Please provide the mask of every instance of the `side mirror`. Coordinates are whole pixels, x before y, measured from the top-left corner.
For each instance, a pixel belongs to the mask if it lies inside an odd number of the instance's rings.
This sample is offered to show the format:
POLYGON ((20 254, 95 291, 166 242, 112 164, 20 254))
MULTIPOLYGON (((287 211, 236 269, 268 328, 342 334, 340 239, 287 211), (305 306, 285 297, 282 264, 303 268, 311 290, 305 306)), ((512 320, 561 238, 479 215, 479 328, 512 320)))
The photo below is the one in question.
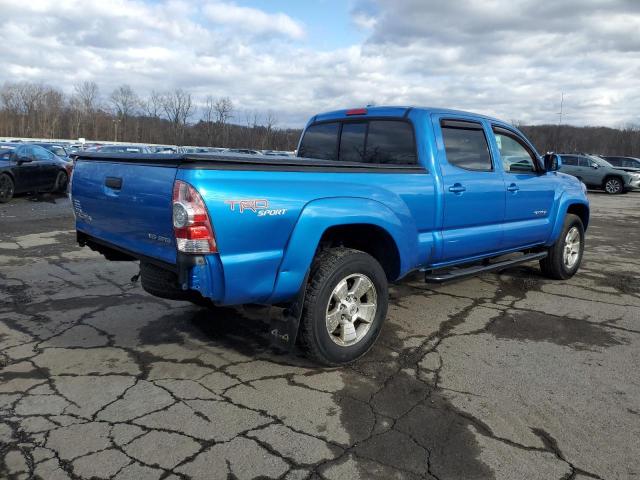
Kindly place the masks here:
POLYGON ((599 168, 599 164, 598 164, 594 162, 592 162, 591 165, 592 168, 597 169, 599 168))
POLYGON ((17 162, 19 165, 25 163, 29 163, 33 161, 33 159, 29 157, 25 156, 20 156, 19 158, 18 156, 17 162))
POLYGON ((559 156, 554 153, 550 152, 545 154, 543 158, 545 171, 550 172, 559 170, 562 164, 559 156))

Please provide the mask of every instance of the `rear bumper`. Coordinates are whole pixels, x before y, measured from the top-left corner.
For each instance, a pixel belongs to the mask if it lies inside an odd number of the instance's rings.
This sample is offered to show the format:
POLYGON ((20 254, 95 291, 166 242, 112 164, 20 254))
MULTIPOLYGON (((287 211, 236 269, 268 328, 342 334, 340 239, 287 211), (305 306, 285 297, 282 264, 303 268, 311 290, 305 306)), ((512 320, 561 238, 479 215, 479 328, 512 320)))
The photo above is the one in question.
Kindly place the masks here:
POLYGON ((221 262, 217 255, 195 255, 178 252, 175 264, 170 263, 126 249, 90 235, 77 229, 77 241, 80 246, 86 246, 95 251, 102 254, 109 261, 138 261, 152 264, 158 267, 176 274, 178 283, 184 290, 196 290, 203 296, 217 303, 222 301, 224 297, 224 279, 221 262))

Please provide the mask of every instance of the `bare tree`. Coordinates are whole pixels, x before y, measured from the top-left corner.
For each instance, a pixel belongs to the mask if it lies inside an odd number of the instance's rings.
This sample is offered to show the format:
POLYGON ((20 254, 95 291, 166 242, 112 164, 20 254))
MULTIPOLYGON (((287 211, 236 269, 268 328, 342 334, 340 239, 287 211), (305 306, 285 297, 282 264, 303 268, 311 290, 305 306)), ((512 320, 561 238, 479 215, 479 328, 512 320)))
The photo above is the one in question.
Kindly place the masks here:
POLYGON ((216 120, 220 130, 221 135, 220 142, 221 145, 226 145, 229 141, 229 131, 227 127, 228 121, 232 118, 233 104, 229 97, 221 97, 215 101, 214 108, 216 116, 216 120))
POLYGON ((205 126, 207 141, 207 146, 213 146, 214 126, 214 121, 215 101, 212 95, 208 95, 205 100, 205 103, 203 107, 203 121, 205 122, 205 126))
POLYGON ((263 138, 263 142, 264 148, 271 148, 272 144, 272 140, 273 132, 274 128, 277 123, 277 117, 272 110, 268 110, 265 115, 265 137, 263 138))
POLYGON ((74 86, 74 90, 73 99, 71 103, 73 107, 78 110, 78 130, 77 135, 89 136, 86 134, 91 134, 91 136, 97 137, 97 118, 96 113, 98 109, 98 101, 99 89, 97 84, 92 81, 85 81, 74 86))
POLYGON ((143 108, 145 113, 148 117, 155 118, 160 118, 162 111, 162 95, 156 91, 152 90, 149 96, 143 103, 143 108))
POLYGON ((163 109, 169 121, 171 122, 174 134, 174 143, 181 144, 184 137, 184 130, 186 126, 188 118, 191 116, 193 108, 191 94, 179 88, 163 95, 162 100, 163 109))
POLYGON ((216 118, 217 122, 222 124, 226 124, 229 119, 232 118, 233 104, 229 97, 221 97, 215 101, 214 107, 216 114, 216 118))
MULTIPOLYGON (((127 139, 129 118, 137 112, 140 102, 139 98, 129 85, 124 84, 118 87, 111 93, 110 98, 116 118, 116 122, 120 122, 121 124, 122 137, 127 139)), ((117 131, 118 124, 115 122, 116 133, 117 131)))
POLYGON ((4 135, 16 135, 21 132, 20 118, 21 116, 21 102, 19 92, 18 85, 14 83, 5 83, 0 92, 0 100, 2 101, 3 123, 3 129, 4 135))

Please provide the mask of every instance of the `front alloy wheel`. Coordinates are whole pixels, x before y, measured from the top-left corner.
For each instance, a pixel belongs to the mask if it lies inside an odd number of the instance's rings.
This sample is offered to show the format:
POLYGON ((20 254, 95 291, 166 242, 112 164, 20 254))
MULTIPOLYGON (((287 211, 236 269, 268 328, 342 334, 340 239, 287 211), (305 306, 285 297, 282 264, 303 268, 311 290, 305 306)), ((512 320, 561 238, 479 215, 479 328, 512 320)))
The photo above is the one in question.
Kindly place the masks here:
POLYGON ((573 214, 566 214, 562 231, 558 239, 548 250, 548 255, 540 261, 540 266, 542 271, 547 277, 555 279, 567 279, 572 277, 578 270, 582 259, 584 248, 584 226, 580 217, 573 214))
POLYGON ((608 178, 605 183, 605 191, 609 194, 618 194, 622 192, 623 188, 622 182, 617 178, 608 178))
POLYGON ((580 232, 576 226, 572 226, 566 234, 564 243, 563 260, 564 264, 568 270, 573 269, 579 258, 581 253, 581 236, 580 232))

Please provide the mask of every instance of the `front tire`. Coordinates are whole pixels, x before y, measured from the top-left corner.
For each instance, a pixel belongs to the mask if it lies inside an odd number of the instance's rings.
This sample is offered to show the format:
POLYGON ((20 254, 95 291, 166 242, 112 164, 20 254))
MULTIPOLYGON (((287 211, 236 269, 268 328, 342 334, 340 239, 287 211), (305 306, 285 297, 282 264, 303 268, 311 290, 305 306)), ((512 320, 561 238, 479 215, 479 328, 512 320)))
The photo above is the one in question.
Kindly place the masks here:
POLYGON ((388 303, 388 287, 386 275, 380 264, 371 256, 361 251, 345 248, 332 248, 320 253, 314 262, 307 287, 300 327, 300 342, 303 349, 313 360, 326 365, 341 365, 351 363, 365 354, 373 345, 378 336, 387 313, 388 303))
POLYGON ((15 190, 15 185, 11 177, 7 174, 0 174, 0 203, 5 203, 10 201, 13 197, 15 190))
POLYGON ((620 194, 624 191, 624 187, 623 183, 621 179, 617 177, 607 177, 604 182, 603 186, 606 193, 611 195, 620 194))
POLYGON ((571 214, 567 214, 565 218, 563 229, 560 235, 552 247, 548 251, 548 255, 544 259, 540 260, 540 267, 544 275, 553 279, 567 279, 572 277, 578 270, 582 259, 584 248, 584 226, 579 216, 571 214))

